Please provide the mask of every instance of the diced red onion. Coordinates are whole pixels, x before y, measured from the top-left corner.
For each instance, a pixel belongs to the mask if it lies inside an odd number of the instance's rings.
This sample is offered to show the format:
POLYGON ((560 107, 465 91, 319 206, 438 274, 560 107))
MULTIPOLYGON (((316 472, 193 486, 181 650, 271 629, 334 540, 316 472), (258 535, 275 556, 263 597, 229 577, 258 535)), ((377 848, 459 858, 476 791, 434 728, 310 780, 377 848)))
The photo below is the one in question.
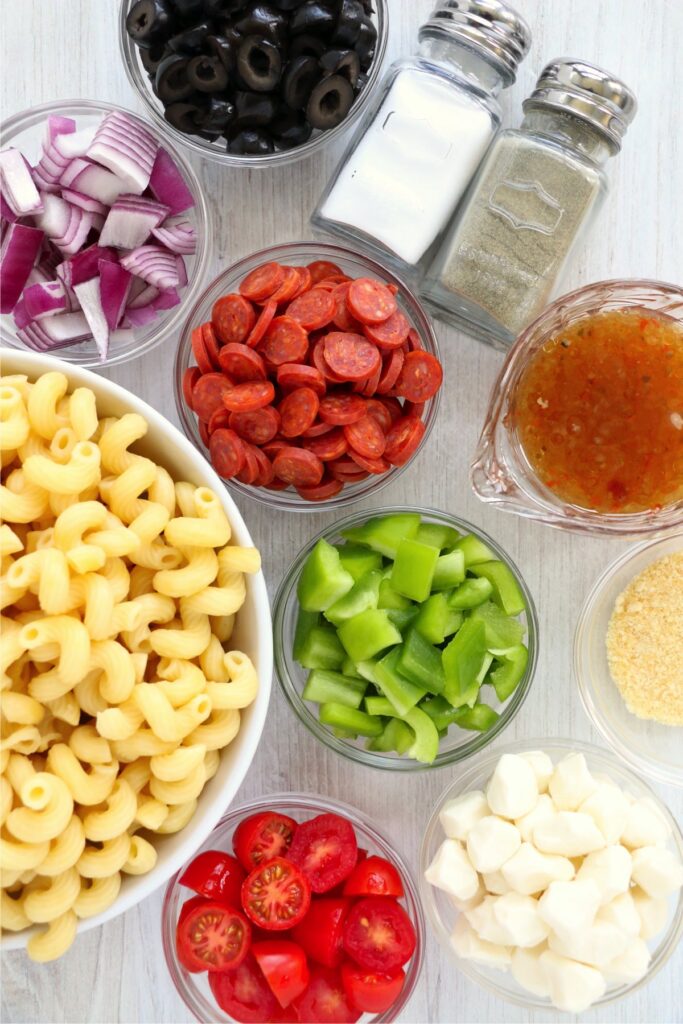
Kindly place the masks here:
POLYGON ((66 158, 71 159, 84 156, 87 152, 95 137, 98 126, 93 126, 67 135, 61 134, 56 137, 54 141, 54 146, 58 151, 60 155, 66 158))
POLYGON ((13 222, 17 220, 17 216, 5 200, 0 192, 0 215, 2 219, 9 222, 13 222))
POLYGON ((129 250, 137 248, 145 242, 153 228, 160 224, 168 214, 168 208, 154 200, 129 194, 124 194, 118 197, 110 210, 102 230, 100 241, 102 245, 110 245, 129 250))
POLYGON ((72 287, 98 275, 100 262, 106 261, 116 263, 118 257, 113 249, 103 247, 98 244, 89 247, 75 254, 66 262, 68 266, 64 272, 63 278, 72 287))
POLYGON ((174 253, 184 255, 193 255, 196 250, 196 231, 190 221, 182 217, 169 217, 160 225, 152 229, 152 233, 159 242, 174 253))
POLYGON ((135 286, 131 289, 131 293, 128 300, 127 309, 134 309, 141 308, 149 304, 160 294, 160 290, 152 285, 148 285, 140 278, 134 278, 135 286), (141 288, 137 285, 137 281, 141 283, 143 287, 141 288))
POLYGON ((43 144, 43 150, 49 150, 57 137, 72 134, 76 132, 76 123, 74 119, 59 115, 49 115, 46 124, 46 135, 43 144))
POLYGON ((69 301, 65 288, 61 281, 52 281, 31 284, 24 289, 22 300, 26 312, 31 320, 39 320, 55 314, 69 311, 69 301))
POLYGON ((9 225, 3 237, 0 249, 0 277, 2 281, 0 300, 0 313, 11 313, 19 299, 40 249, 43 238, 43 232, 36 228, 15 222, 9 225))
POLYGON ((35 216, 35 224, 51 239, 57 239, 64 236, 71 221, 73 207, 58 195, 50 193, 43 193, 42 197, 43 207, 43 212, 35 216))
POLYGON ((96 277, 74 286, 74 290, 91 331, 99 352, 101 361, 105 361, 108 350, 110 329, 103 308, 100 293, 100 279, 96 277))
POLYGON ((0 187, 4 200, 17 216, 25 216, 43 211, 41 199, 32 177, 30 168, 24 157, 17 149, 9 148, 0 153, 0 187))
POLYGON ((126 310, 123 323, 135 327, 145 326, 156 318, 158 312, 169 309, 180 303, 181 297, 175 288, 162 290, 146 305, 135 308, 129 306, 126 310))
POLYGON ((123 267, 161 290, 178 287, 179 277, 175 256, 167 250, 159 246, 148 245, 137 248, 122 258, 120 262, 123 267))
POLYGON ((157 200, 169 207, 171 214, 176 214, 186 211, 194 206, 194 200, 186 182, 172 158, 166 150, 160 147, 156 156, 149 183, 149 187, 157 200))
POLYGON ((66 188, 62 190, 62 198, 76 206, 80 207, 87 212, 104 215, 106 216, 108 209, 107 205, 92 197, 71 189, 66 188))
POLYGON ((178 274, 178 287, 185 288, 188 282, 188 277, 184 259, 181 255, 176 255, 176 266, 178 274))
POLYGON ((29 347, 39 351, 45 351, 55 348, 68 346, 91 338, 91 331, 84 313, 79 311, 70 313, 58 314, 30 324, 22 331, 18 332, 20 338, 29 347))
POLYGON ((133 280, 132 275, 117 263, 101 260, 98 267, 100 282, 100 296, 103 312, 110 331, 114 331, 121 321, 131 288, 133 280))
POLYGON ((61 186, 72 189, 98 200, 109 207, 122 192, 126 191, 126 184, 123 180, 104 168, 83 158, 75 158, 69 162, 60 179, 61 186))
POLYGON ((20 330, 28 326, 31 322, 31 317, 28 315, 23 297, 22 296, 16 304, 12 313, 13 319, 16 327, 20 330))
POLYGON ((138 123, 127 115, 117 111, 113 111, 105 116, 98 129, 93 142, 87 152, 87 156, 106 167, 126 183, 129 191, 140 194, 148 187, 158 147, 152 135, 138 123))
POLYGON ((66 255, 76 254, 84 245, 92 225, 93 215, 84 211, 80 207, 70 206, 70 222, 63 236, 54 238, 54 244, 66 255))

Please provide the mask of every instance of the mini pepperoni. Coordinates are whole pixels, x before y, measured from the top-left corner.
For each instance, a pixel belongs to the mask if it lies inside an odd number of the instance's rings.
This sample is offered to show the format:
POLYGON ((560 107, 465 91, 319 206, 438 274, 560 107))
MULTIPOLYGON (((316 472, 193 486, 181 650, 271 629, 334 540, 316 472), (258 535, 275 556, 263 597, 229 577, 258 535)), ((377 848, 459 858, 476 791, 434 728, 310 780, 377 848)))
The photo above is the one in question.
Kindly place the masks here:
POLYGON ((403 411, 405 415, 414 415, 421 419, 424 419, 424 411, 426 407, 426 403, 417 403, 406 401, 403 406, 403 411))
POLYGON ((342 428, 334 428, 333 430, 319 437, 310 438, 304 441, 304 447, 314 453, 323 461, 329 461, 337 459, 344 455, 348 450, 348 443, 342 428))
POLYGON ((240 472, 245 462, 245 450, 243 442, 232 430, 222 428, 215 431, 209 440, 209 448, 212 465, 218 474, 225 479, 230 479, 240 472))
POLYGON ((249 412, 230 412, 230 427, 243 439, 252 444, 261 446, 271 441, 276 435, 280 427, 280 416, 277 410, 269 406, 249 412))
POLYGON ((310 357, 313 365, 325 380, 336 383, 344 383, 344 381, 332 372, 325 359, 324 354, 324 338, 320 338, 312 347, 310 357))
POLYGON ((291 446, 279 450, 273 462, 273 468, 277 477, 295 487, 315 487, 320 483, 324 470, 323 462, 313 453, 304 449, 291 446))
POLYGON ((291 446, 290 445, 289 441, 280 438, 276 438, 263 445, 264 454, 271 460, 273 460, 278 451, 282 448, 291 446))
POLYGON ((298 322, 287 316, 279 316, 273 320, 266 333, 261 350, 265 359, 274 366, 279 366, 285 363, 303 362, 308 351, 308 334, 298 322))
POLYGON ((325 423, 341 426, 351 424, 363 418, 366 414, 366 404, 364 399, 357 395, 348 394, 344 395, 328 395, 320 401, 319 416, 325 423))
POLYGON ((423 345, 420 336, 416 329, 411 328, 408 334, 408 343, 410 351, 417 350, 423 350, 423 345))
POLYGON ((258 465, 258 474, 254 482, 254 486, 268 486, 274 479, 274 471, 272 463, 265 453, 258 447, 254 446, 252 449, 253 455, 258 465))
POLYGON ((319 404, 319 397, 313 389, 306 387, 302 387, 292 392, 284 398, 279 407, 279 411, 281 419, 281 432, 284 437, 293 438, 301 435, 314 424, 318 414, 319 404))
POLYGON ((397 309, 396 298, 388 288, 379 281, 369 278, 358 278, 349 285, 347 300, 349 312, 363 324, 378 324, 388 319, 397 309))
POLYGON ((375 373, 381 360, 377 347, 362 335, 342 332, 331 332, 324 340, 324 355, 325 361, 333 373, 344 380, 357 381, 370 377, 375 373))
POLYGON ((210 437, 208 432, 208 428, 206 423, 200 419, 198 422, 198 428, 201 439, 206 448, 209 448, 210 437))
POLYGON ((390 463, 382 457, 373 458, 365 456, 357 451, 350 449, 349 456, 358 467, 362 470, 373 475, 381 475, 387 472, 391 469, 390 463))
POLYGON ((203 335, 202 327, 201 325, 193 329, 191 337, 191 344, 196 362, 199 369, 202 374, 212 372, 213 368, 211 361, 205 346, 203 335))
POLYGON ((298 296, 287 308, 287 315, 298 322, 307 331, 316 330, 324 327, 332 321, 335 310, 335 303, 332 294, 317 287, 298 296))
POLYGON ((338 274, 342 274, 341 268, 331 261, 319 260, 308 264, 308 269, 311 275, 312 284, 314 285, 321 280, 330 276, 338 274))
POLYGON ((269 262, 256 268, 247 275, 239 286, 240 293, 246 298, 253 302, 261 303, 273 295, 283 282, 286 275, 286 268, 275 262, 269 262))
POLYGON ((326 393, 327 388, 323 374, 315 367, 297 363, 279 365, 277 372, 277 382, 282 389, 291 389, 299 387, 311 387, 320 397, 326 393))
POLYGON ((201 376, 193 388, 193 407, 199 418, 208 423, 213 413, 223 405, 223 396, 232 389, 232 382, 221 373, 211 372, 201 376))
POLYGON ((311 487, 296 487, 298 495, 308 501, 323 501, 335 496, 340 493, 343 488, 343 483, 339 480, 332 478, 324 478, 317 486, 311 487))
POLYGON ((334 323, 341 331, 362 332, 362 326, 349 311, 347 301, 350 286, 350 282, 345 282, 338 285, 331 294, 335 302, 335 310, 333 318, 334 323))
POLYGON ((327 464, 328 470, 334 478, 346 483, 353 483, 366 479, 369 475, 368 471, 361 470, 357 463, 349 458, 342 458, 327 464))
POLYGON ((261 467, 256 455, 257 449, 249 443, 242 442, 244 446, 244 463, 241 469, 236 475, 238 480, 247 485, 251 485, 255 483, 258 478, 261 471, 261 467))
POLYGON ((401 418, 404 414, 401 403, 394 397, 382 396, 379 400, 390 413, 393 422, 401 418))
POLYGON ((423 403, 434 397, 441 386, 443 378, 443 372, 440 361, 432 354, 418 349, 407 354, 395 386, 398 395, 412 402, 423 403))
POLYGON ((415 452, 425 433, 425 427, 421 420, 415 416, 408 415, 401 418, 394 423, 386 438, 386 445, 384 456, 392 465, 401 466, 405 464, 415 452))
POLYGON ((232 412, 251 412, 271 404, 275 396, 275 390, 273 384, 269 381, 252 381, 236 385, 227 389, 222 397, 223 405, 232 412))
POLYGON ((277 479, 278 478, 273 478, 269 483, 262 485, 267 489, 274 491, 283 491, 287 489, 289 485, 285 482, 277 479))
POLYGON ((371 398, 377 391, 383 368, 383 364, 380 356, 380 360, 374 373, 366 380, 365 385, 361 393, 367 398, 371 398))
POLYGON ((284 267, 284 277, 278 289, 271 294, 270 298, 277 303, 283 303, 292 301, 299 292, 301 282, 301 278, 296 267, 284 267))
POLYGON ((256 314, 251 304, 241 295, 234 293, 222 297, 213 305, 211 320, 217 337, 222 344, 243 342, 250 333, 256 322, 256 314))
POLYGON ((364 327, 364 332, 366 336, 381 348, 388 349, 398 349, 404 344, 409 335, 410 325, 404 314, 398 308, 389 318, 379 324, 369 324, 364 327))
POLYGON ((214 369, 220 369, 219 356, 220 347, 211 321, 202 325, 202 331, 203 339, 206 351, 212 363, 214 369))
POLYGON ((350 448, 367 458, 378 459, 384 452, 386 445, 386 437, 377 419, 369 415, 365 415, 362 419, 352 424, 344 426, 343 431, 350 448))
POLYGON ((198 366, 192 366, 186 369, 183 375, 182 386, 184 400, 190 409, 193 409, 193 401, 192 392, 194 386, 202 374, 198 366))
POLYGON ((232 414, 222 405, 214 411, 208 423, 208 431, 209 435, 212 435, 214 431, 220 428, 226 428, 230 426, 230 418, 232 414))
POLYGON ((383 366, 381 376, 376 390, 378 394, 385 394, 392 390, 397 381, 403 367, 405 358, 405 354, 401 348, 388 352, 383 361, 383 366))
POLYGON ((266 371, 265 364, 261 356, 243 343, 229 343, 220 348, 219 357, 220 367, 237 383, 254 380, 266 379, 266 371))
POLYGON ((294 299, 306 292, 312 287, 312 277, 309 269, 305 266, 298 266, 294 268, 298 274, 299 280, 298 286, 293 298, 294 299))
POLYGON ((303 433, 302 437, 307 438, 323 436, 325 434, 330 432, 335 429, 334 425, 323 422, 318 422, 303 433))
POLYGON ((261 311, 255 325, 246 339, 246 344, 251 348, 257 348, 264 336, 277 311, 277 303, 271 299, 266 302, 261 311))
POLYGON ((389 431, 392 425, 393 421, 392 415, 382 401, 370 397, 366 404, 366 413, 377 420, 385 434, 389 431))

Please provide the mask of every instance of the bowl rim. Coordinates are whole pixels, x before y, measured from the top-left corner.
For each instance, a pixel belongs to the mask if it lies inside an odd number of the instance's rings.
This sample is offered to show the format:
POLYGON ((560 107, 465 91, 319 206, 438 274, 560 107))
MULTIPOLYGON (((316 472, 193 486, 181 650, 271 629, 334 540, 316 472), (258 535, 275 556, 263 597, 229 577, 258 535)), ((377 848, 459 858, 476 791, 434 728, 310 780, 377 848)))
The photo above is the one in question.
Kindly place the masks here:
MULTIPOLYGON (((308 791, 285 791, 253 798, 233 807, 222 817, 205 841, 209 840, 215 832, 226 830, 246 815, 257 811, 290 809, 295 812, 336 813, 347 817, 353 825, 365 829, 384 856, 398 868, 404 883, 406 908, 416 932, 416 948, 406 968, 406 981, 398 998, 389 1010, 371 1017, 367 1024, 389 1024, 403 1011, 415 992, 426 957, 426 922, 419 887, 409 866, 391 838, 363 811, 354 806, 326 794, 318 794, 308 791)), ((200 1022, 205 1018, 198 1016, 178 967, 173 939, 175 922, 171 902, 183 868, 184 863, 168 882, 164 893, 160 924, 163 950, 167 968, 177 993, 185 1005, 200 1022)))
MULTIPOLYGON (((262 736, 269 704, 272 685, 272 629, 270 607, 263 571, 259 570, 246 584, 253 589, 253 599, 259 630, 255 645, 259 663, 259 691, 250 711, 248 728, 243 755, 212 804, 207 803, 200 827, 192 828, 193 817, 186 827, 184 839, 160 869, 158 864, 146 875, 128 876, 127 883, 113 904, 101 913, 78 921, 77 936, 119 916, 161 887, 206 839, 230 804, 250 768, 262 736)), ((217 494, 229 519, 234 535, 239 535, 246 546, 252 543, 250 534, 239 510, 210 465, 203 465, 195 449, 176 427, 145 402, 121 386, 83 367, 65 363, 57 357, 11 349, 0 348, 2 375, 25 372, 36 376, 49 371, 61 372, 70 378, 70 387, 75 383, 92 388, 99 399, 117 399, 145 417, 154 431, 166 436, 195 465, 203 483, 217 494)), ((36 929, 32 928, 21 932, 2 934, 0 948, 4 950, 22 949, 36 929)), ((197 811, 202 806, 200 796, 197 811)))
POLYGON ((287 569, 279 585, 273 601, 273 626, 275 673, 281 691, 300 722, 323 744, 346 759, 366 766, 384 770, 407 772, 426 772, 462 762, 485 749, 506 729, 520 711, 530 692, 537 665, 539 649, 539 623, 534 600, 524 578, 515 563, 493 538, 464 518, 427 506, 392 505, 360 510, 324 527, 301 548, 287 569), (334 736, 330 729, 322 724, 303 700, 288 671, 284 645, 293 638, 284 638, 285 613, 290 601, 296 598, 296 585, 306 558, 319 539, 331 540, 347 527, 378 516, 412 512, 462 528, 483 540, 512 571, 522 591, 526 604, 525 612, 529 657, 524 676, 491 729, 483 733, 474 733, 471 740, 461 746, 439 753, 433 763, 425 764, 401 755, 384 755, 355 746, 334 736))
MULTIPOLYGON (((425 880, 425 871, 429 863, 428 850, 434 831, 440 827, 439 814, 446 800, 466 792, 480 773, 493 767, 502 755, 537 750, 557 754, 582 753, 588 758, 602 759, 614 772, 623 774, 631 785, 644 789, 671 827, 671 837, 676 846, 679 857, 683 862, 683 831, 669 807, 648 782, 633 770, 610 749, 585 741, 563 736, 543 737, 531 736, 509 742, 481 754, 461 775, 446 786, 435 803, 424 833, 419 854, 418 885, 423 906, 432 929, 450 962, 469 979, 504 1002, 532 1011, 551 1012, 568 1016, 567 1012, 556 1008, 549 999, 503 991, 496 981, 484 975, 474 961, 465 960, 455 954, 450 945, 449 935, 435 908, 434 894, 435 888, 425 880)), ((670 959, 683 935, 683 888, 681 888, 668 930, 661 941, 666 944, 657 961, 639 981, 609 990, 584 1013, 591 1012, 629 996, 649 983, 670 959)))
MULTIPOLYGON (((6 136, 26 130, 53 113, 67 110, 92 115, 103 112, 119 111, 132 118, 153 133, 160 146, 168 149, 170 155, 178 166, 190 189, 195 205, 190 211, 196 222, 197 244, 193 274, 181 294, 181 301, 169 311, 171 315, 166 319, 161 315, 159 323, 147 339, 132 351, 119 355, 108 355, 106 360, 101 361, 96 350, 91 354, 75 353, 76 358, 70 357, 70 348, 59 349, 59 358, 68 365, 88 369, 97 369, 124 364, 151 352, 164 341, 177 333, 183 322, 187 305, 193 301, 203 286, 213 261, 213 236, 209 228, 209 205, 197 173, 185 154, 150 121, 140 114, 122 105, 98 99, 78 98, 65 98, 42 103, 10 115, 0 122, 0 147, 7 142, 6 136)), ((0 343, 20 352, 32 353, 16 339, 16 332, 8 328, 11 313, 0 316, 0 343)))
POLYGON ((232 154, 217 149, 207 140, 184 134, 170 124, 153 101, 151 91, 145 88, 136 47, 126 32, 126 17, 132 0, 121 0, 119 10, 118 47, 128 82, 151 116, 160 131, 203 158, 222 165, 256 169, 286 166, 315 153, 325 144, 343 137, 347 131, 355 126, 368 107, 368 103, 380 81, 380 75, 384 68, 389 36, 390 19, 389 14, 389 0, 376 0, 375 22, 377 29, 376 48, 365 85, 359 93, 348 114, 337 126, 321 133, 300 146, 287 150, 277 150, 266 155, 232 154))
MULTIPOLYGON (((582 704, 587 717, 611 748, 621 759, 636 766, 640 772, 659 783, 683 788, 683 770, 670 768, 664 764, 626 745, 616 731, 599 711, 592 694, 598 683, 585 663, 588 649, 588 631, 594 613, 595 605, 618 571, 625 568, 642 555, 679 539, 683 550, 683 530, 669 532, 630 547, 610 562, 594 582, 581 607, 574 631, 572 650, 572 674, 577 685, 582 704)), ((630 713, 624 703, 624 713, 630 713)), ((655 555, 651 561, 655 562, 659 556, 655 555)), ((609 683, 615 685, 610 676, 609 683)), ((602 679, 600 685, 607 680, 602 679)))

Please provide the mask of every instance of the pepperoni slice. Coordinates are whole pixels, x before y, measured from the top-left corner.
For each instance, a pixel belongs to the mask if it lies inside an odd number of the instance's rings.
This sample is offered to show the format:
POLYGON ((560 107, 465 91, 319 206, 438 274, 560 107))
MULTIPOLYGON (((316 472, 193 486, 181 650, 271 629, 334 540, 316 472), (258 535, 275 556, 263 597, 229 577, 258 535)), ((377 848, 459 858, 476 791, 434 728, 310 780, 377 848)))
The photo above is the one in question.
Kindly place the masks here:
POLYGON ((390 463, 382 457, 373 458, 365 456, 357 451, 350 449, 348 454, 355 464, 367 473, 374 475, 381 475, 387 472, 391 469, 390 463))
POLYGON ((241 469, 236 475, 238 480, 247 485, 251 485, 255 483, 258 478, 261 471, 261 467, 256 455, 258 449, 248 443, 243 442, 244 448, 244 463, 241 469))
POLYGON ((235 412, 229 413, 230 418, 229 425, 241 438, 252 444, 262 446, 272 440, 278 432, 280 425, 280 416, 277 410, 270 405, 250 412, 235 412))
POLYGON ((232 387, 228 386, 222 397, 223 405, 232 412, 251 412, 271 404, 275 396, 275 390, 273 384, 269 381, 250 381, 232 387))
POLYGON ((324 338, 320 338, 313 346, 311 352, 311 359, 314 366, 324 378, 326 380, 336 383, 344 383, 343 379, 334 374, 326 363, 324 355, 324 338))
POLYGON ((271 441, 263 445, 263 453, 271 460, 273 460, 278 451, 282 448, 289 447, 290 445, 288 441, 280 438, 276 438, 271 441))
POLYGON ((404 415, 404 411, 399 401, 395 397, 383 396, 379 400, 388 410, 392 418, 392 422, 395 422, 404 415))
POLYGON ((361 393, 366 397, 370 398, 376 393, 382 373, 383 367, 382 361, 380 356, 380 361, 375 371, 366 381, 361 393))
POLYGON ((251 304, 241 295, 234 293, 222 297, 213 305, 211 321, 217 337, 222 344, 243 342, 250 333, 256 322, 256 314, 251 304))
POLYGON ((333 275, 342 274, 341 268, 331 261, 319 260, 308 264, 308 269, 311 275, 312 284, 314 285, 318 282, 333 275))
POLYGON ((201 376, 193 388, 193 408, 199 418, 208 423, 213 413, 223 405, 224 395, 232 389, 232 382, 221 373, 211 372, 201 376))
POLYGON ((307 331, 316 330, 326 326, 332 321, 335 311, 336 305, 331 293, 319 288, 315 288, 300 295, 287 307, 287 315, 298 322, 307 331))
POLYGON ((298 287, 293 298, 294 299, 306 292, 312 287, 312 277, 309 269, 305 266, 298 266, 294 268, 298 274, 299 280, 298 287))
POLYGON ((210 438, 207 425, 201 418, 198 422, 198 428, 201 439, 205 447, 209 448, 210 438))
POLYGON ((297 321, 287 316, 279 316, 273 320, 266 333, 261 350, 266 360, 275 367, 288 363, 302 362, 306 357, 308 350, 308 338, 307 333, 297 321))
POLYGON ((304 440, 304 445, 307 450, 311 451, 323 461, 329 461, 337 459, 344 455, 348 450, 348 443, 343 430, 340 428, 334 428, 333 430, 321 436, 304 440))
POLYGON ((264 336, 277 311, 277 303, 271 299, 266 302, 261 311, 255 325, 246 339, 246 344, 251 348, 257 348, 264 336))
POLYGON ((376 419, 386 435, 391 428, 393 421, 392 415, 383 402, 374 398, 370 398, 366 404, 366 413, 376 419))
POLYGON ((387 353, 383 361, 383 366, 380 379, 376 391, 380 394, 385 394, 393 389, 397 381, 403 367, 405 359, 405 352, 400 348, 387 353))
POLYGON ((345 483, 354 483, 365 479, 370 475, 367 471, 361 470, 357 463, 350 458, 342 458, 327 464, 329 471, 334 478, 340 480, 345 483))
POLYGON ((266 371, 265 364, 261 356, 243 343, 228 343, 219 350, 219 359, 220 367, 235 381, 239 383, 246 381, 266 379, 266 371))
POLYGON ((351 315, 364 324, 378 324, 388 319, 397 309, 396 298, 386 286, 379 281, 369 278, 358 278, 350 283, 347 298, 348 309, 351 315))
POLYGON ((219 358, 219 354, 220 346, 215 333, 213 326, 211 322, 206 322, 202 327, 202 332, 205 349, 214 369, 220 369, 219 358))
POLYGON ((284 437, 291 438, 300 436, 314 424, 318 415, 319 403, 319 397, 313 389, 306 387, 302 387, 292 392, 284 398, 279 407, 281 422, 281 432, 284 437))
POLYGON ((350 286, 350 282, 343 282, 336 287, 332 293, 332 296, 335 302, 335 310, 333 318, 334 323, 341 331, 362 331, 362 325, 353 317, 348 308, 347 300, 350 286))
POLYGON ((346 381, 359 381, 372 376, 376 371, 381 359, 377 347, 362 335, 342 332, 331 332, 324 340, 324 346, 323 350, 325 361, 334 374, 346 381))
POLYGON ((209 435, 212 435, 214 431, 220 428, 226 428, 230 426, 230 417, 231 415, 226 408, 222 405, 213 412, 209 421, 208 422, 208 431, 209 435))
POLYGON ((239 473, 244 465, 245 457, 245 449, 242 441, 232 430, 222 428, 215 431, 209 440, 209 448, 212 465, 218 474, 225 479, 230 479, 239 473))
POLYGON ((411 329, 408 320, 402 312, 398 309, 380 324, 369 324, 364 327, 364 332, 368 338, 374 342, 378 347, 390 350, 400 348, 405 343, 411 329))
POLYGON ((290 446, 279 450, 273 462, 273 468, 278 479, 282 480, 295 487, 315 487, 320 483, 324 470, 323 462, 313 453, 305 449, 290 446))
POLYGON ((198 366, 191 366, 186 369, 183 375, 182 385, 183 395, 186 405, 193 410, 193 399, 192 394, 194 386, 202 374, 198 366))
POLYGON ((343 488, 343 483, 339 480, 332 478, 324 478, 319 485, 312 487, 296 487, 297 493, 306 500, 315 502, 326 500, 339 494, 343 488))
POLYGON ((416 403, 407 401, 404 402, 403 411, 405 415, 414 415, 421 419, 424 419, 424 411, 427 403, 416 403))
POLYGON ((200 372, 203 374, 212 372, 213 367, 204 342, 202 325, 193 329, 191 337, 191 343, 195 359, 200 372))
POLYGON ((353 423, 363 418, 366 413, 366 402, 359 396, 351 394, 344 395, 328 395, 320 401, 319 416, 326 423, 341 426, 353 423))
POLYGON ((318 437, 330 432, 335 429, 334 425, 323 422, 318 422, 303 433, 302 437, 307 438, 318 437))
POLYGON ((413 328, 411 328, 408 335, 408 343, 410 351, 417 350, 423 350, 423 345, 419 333, 413 328))
POLYGON ((366 414, 363 418, 351 424, 344 426, 343 431, 349 446, 354 451, 370 459, 377 459, 381 457, 386 447, 386 437, 377 419, 366 414))
POLYGON ((320 397, 326 393, 327 387, 322 373, 315 367, 297 363, 279 365, 277 372, 277 381, 279 386, 284 389, 291 389, 299 387, 311 387, 320 397))
POLYGON ((423 403, 434 397, 441 386, 443 378, 443 369, 437 357, 430 353, 420 350, 413 350, 406 355, 400 374, 396 382, 396 390, 399 396, 403 397, 412 402, 423 403))
POLYGON ((252 447, 253 455, 258 465, 258 474, 253 483, 257 486, 268 486, 274 479, 274 471, 273 466, 270 460, 260 447, 252 447))
POLYGON ((274 477, 272 481, 264 485, 265 488, 274 491, 282 491, 287 489, 289 485, 285 482, 281 481, 274 477))
POLYGON ((268 262, 252 270, 243 280, 239 287, 240 294, 252 302, 260 303, 271 297, 285 280, 286 268, 275 262, 268 262))
POLYGON ((419 418, 413 415, 407 415, 396 421, 393 425, 386 438, 386 446, 384 454, 387 461, 396 466, 402 466, 407 462, 417 449, 425 433, 425 426, 419 418))
POLYGON ((270 298, 277 303, 291 302, 298 293, 300 288, 301 280, 297 267, 284 267, 284 277, 278 289, 271 294, 270 298))

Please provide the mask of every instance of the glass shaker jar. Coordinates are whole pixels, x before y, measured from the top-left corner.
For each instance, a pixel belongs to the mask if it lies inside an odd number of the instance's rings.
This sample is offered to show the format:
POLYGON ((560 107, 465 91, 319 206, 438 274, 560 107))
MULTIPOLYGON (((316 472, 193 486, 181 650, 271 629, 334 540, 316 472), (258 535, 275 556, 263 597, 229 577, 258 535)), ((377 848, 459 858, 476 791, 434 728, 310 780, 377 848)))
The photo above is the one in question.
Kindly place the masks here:
POLYGON ((622 139, 636 112, 636 99, 626 85, 606 71, 577 59, 558 59, 546 65, 531 96, 523 104, 525 116, 520 129, 503 130, 494 141, 421 286, 421 294, 436 315, 484 341, 505 348, 544 308, 581 230, 591 222, 607 191, 607 180, 603 164, 620 150, 622 139))
POLYGON ((441 0, 419 32, 419 53, 392 65, 312 217, 314 227, 371 251, 405 278, 416 280, 427 265, 444 230, 499 127, 501 117, 497 94, 514 81, 517 68, 530 46, 530 32, 524 20, 502 0, 441 0))

